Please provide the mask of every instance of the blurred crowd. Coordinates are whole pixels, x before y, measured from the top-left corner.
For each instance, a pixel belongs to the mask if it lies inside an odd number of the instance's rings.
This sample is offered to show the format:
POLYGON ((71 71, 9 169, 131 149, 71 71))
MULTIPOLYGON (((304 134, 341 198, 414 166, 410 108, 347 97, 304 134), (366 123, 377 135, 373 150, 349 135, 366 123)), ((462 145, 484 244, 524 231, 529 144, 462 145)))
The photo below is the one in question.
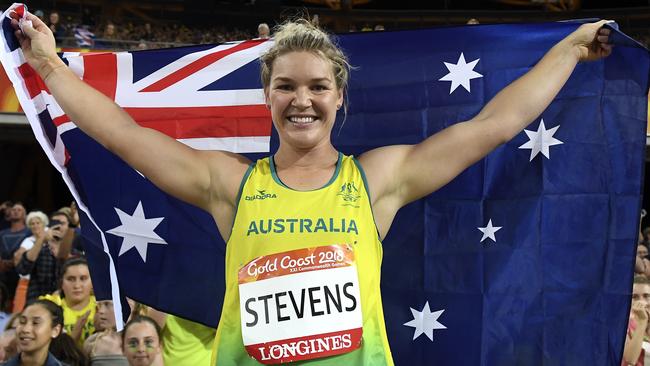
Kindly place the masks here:
POLYGON ((79 216, 74 202, 47 215, 39 210, 27 211, 22 203, 8 201, 0 204, 0 365, 61 365, 79 366, 90 365, 194 365, 209 364, 216 330, 154 309, 129 300, 128 304, 130 312, 124 330, 117 332, 113 301, 96 299, 80 234, 79 216))

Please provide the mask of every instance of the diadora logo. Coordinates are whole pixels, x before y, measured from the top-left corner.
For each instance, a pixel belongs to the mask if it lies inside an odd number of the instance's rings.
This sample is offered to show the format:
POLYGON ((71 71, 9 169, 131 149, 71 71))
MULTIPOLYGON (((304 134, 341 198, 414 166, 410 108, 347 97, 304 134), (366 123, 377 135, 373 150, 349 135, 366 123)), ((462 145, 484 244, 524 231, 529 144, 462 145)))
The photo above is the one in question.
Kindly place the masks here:
POLYGON ((258 200, 270 199, 277 198, 277 195, 273 193, 267 193, 266 190, 257 190, 258 193, 253 195, 249 195, 245 196, 245 200, 249 201, 258 200))
POLYGON ((358 207, 357 202, 360 197, 359 191, 353 182, 347 182, 342 185, 338 194, 343 200, 343 206, 349 206, 358 207))

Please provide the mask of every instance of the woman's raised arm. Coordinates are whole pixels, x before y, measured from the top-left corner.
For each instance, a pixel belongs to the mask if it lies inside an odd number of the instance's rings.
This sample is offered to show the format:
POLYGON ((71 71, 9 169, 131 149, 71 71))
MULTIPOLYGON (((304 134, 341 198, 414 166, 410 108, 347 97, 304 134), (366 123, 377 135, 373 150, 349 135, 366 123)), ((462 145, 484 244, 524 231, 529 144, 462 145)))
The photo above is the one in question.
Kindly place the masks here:
POLYGON ((389 146, 370 151, 362 155, 359 159, 366 172, 371 191, 375 216, 382 236, 387 231, 397 210, 406 204, 431 193, 446 184, 467 168, 484 157, 498 146, 510 140, 541 114, 557 94, 568 79, 578 62, 596 60, 609 55, 612 47, 608 42, 609 29, 602 28, 608 21, 600 21, 596 23, 584 24, 557 44, 527 73, 502 90, 471 120, 455 124, 445 129, 416 145, 389 146))
POLYGON ((28 63, 41 77, 63 110, 78 127, 105 147, 117 155, 163 190, 174 196, 211 212, 221 203, 234 201, 237 186, 246 169, 248 162, 244 157, 226 152, 207 152, 194 150, 157 131, 139 126, 129 115, 111 100, 82 81, 65 65, 57 55, 55 49, 55 41, 51 31, 38 17, 28 13, 25 18, 33 23, 22 21, 20 29, 18 21, 12 21, 24 55, 28 63))

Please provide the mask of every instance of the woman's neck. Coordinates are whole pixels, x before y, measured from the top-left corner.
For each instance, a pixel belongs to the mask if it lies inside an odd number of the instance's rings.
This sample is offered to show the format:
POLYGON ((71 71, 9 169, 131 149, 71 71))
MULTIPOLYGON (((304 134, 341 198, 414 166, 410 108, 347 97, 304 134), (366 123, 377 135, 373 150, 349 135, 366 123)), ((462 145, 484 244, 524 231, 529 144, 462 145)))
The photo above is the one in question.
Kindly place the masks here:
POLYGON ((332 163, 338 161, 338 151, 330 144, 323 144, 325 145, 303 150, 287 146, 281 144, 274 156, 276 167, 284 169, 305 169, 309 170, 327 168, 331 167, 332 163))
POLYGON ((85 308, 89 303, 90 299, 90 297, 88 297, 84 300, 79 302, 74 303, 67 298, 63 298, 69 308, 75 310, 81 310, 85 308))
POLYGON ((47 359, 48 355, 48 351, 49 343, 48 346, 42 348, 31 352, 22 352, 20 356, 20 366, 40 366, 44 365, 47 359))
POLYGON ((278 178, 287 186, 293 189, 301 191, 307 191, 321 188, 327 184, 331 179, 334 173, 338 159, 338 153, 331 144, 322 148, 314 148, 307 151, 300 151, 293 149, 283 149, 281 146, 277 153, 273 157, 278 178))

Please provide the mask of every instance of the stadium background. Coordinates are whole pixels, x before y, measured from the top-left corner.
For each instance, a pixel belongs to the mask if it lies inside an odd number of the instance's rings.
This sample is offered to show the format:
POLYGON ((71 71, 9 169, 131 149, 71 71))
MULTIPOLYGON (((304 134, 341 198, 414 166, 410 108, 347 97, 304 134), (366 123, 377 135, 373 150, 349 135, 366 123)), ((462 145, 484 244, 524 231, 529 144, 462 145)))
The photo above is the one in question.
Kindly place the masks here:
MULTIPOLYGON (((53 11, 58 12, 62 31, 57 41, 61 51, 91 52, 101 50, 132 50, 140 48, 159 48, 257 37, 257 25, 264 22, 272 26, 288 16, 298 13, 317 15, 321 26, 334 32, 394 30, 465 24, 472 18, 483 24, 551 21, 568 19, 603 18, 615 20, 623 31, 648 47, 650 43, 650 0, 621 1, 539 0, 430 0, 425 2, 410 0, 393 1, 387 0, 217 0, 208 1, 188 0, 128 1, 72 0, 52 1, 32 1, 27 4, 32 12, 41 11, 46 22, 53 11), (78 33, 82 25, 91 33, 93 46, 79 46, 78 33), (142 36, 147 22, 153 31, 142 36)), ((71 197, 59 174, 50 164, 34 138, 4 70, 0 73, 0 200, 23 201, 29 209, 41 209, 47 213, 58 207, 69 204, 71 197)), ((643 208, 650 210, 650 150, 646 149, 645 178, 643 208)), ((649 115, 646 148, 650 143, 650 108, 649 115)), ((0 1, 0 7, 5 10, 11 3, 0 1)))

